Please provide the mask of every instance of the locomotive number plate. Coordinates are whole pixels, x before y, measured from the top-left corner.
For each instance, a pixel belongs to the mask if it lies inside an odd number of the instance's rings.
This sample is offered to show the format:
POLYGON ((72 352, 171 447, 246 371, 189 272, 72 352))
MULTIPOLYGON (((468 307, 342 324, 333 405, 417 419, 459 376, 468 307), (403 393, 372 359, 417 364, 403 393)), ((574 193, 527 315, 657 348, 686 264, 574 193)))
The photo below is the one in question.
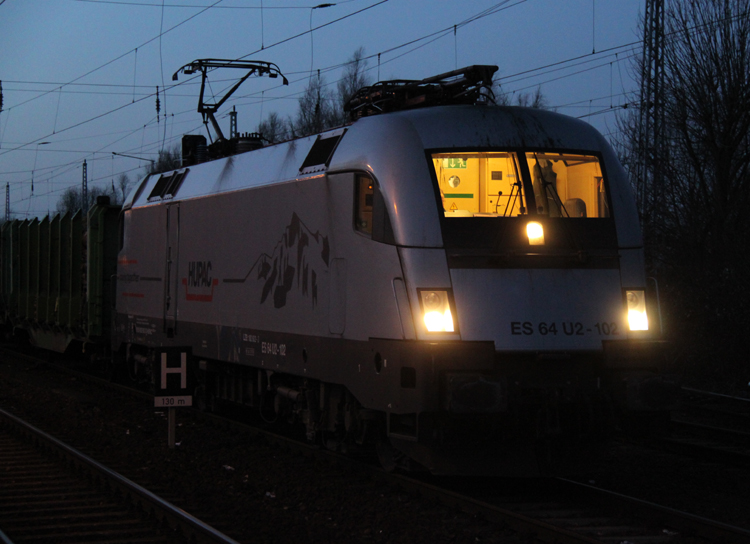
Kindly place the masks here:
POLYGON ((618 323, 612 322, 598 322, 590 326, 585 325, 581 322, 561 321, 563 322, 541 322, 535 323, 527 321, 522 322, 516 321, 510 323, 510 329, 511 335, 522 335, 524 336, 537 335, 545 336, 550 335, 555 336, 559 335, 564 336, 584 336, 592 334, 600 336, 615 336, 620 334, 618 323))

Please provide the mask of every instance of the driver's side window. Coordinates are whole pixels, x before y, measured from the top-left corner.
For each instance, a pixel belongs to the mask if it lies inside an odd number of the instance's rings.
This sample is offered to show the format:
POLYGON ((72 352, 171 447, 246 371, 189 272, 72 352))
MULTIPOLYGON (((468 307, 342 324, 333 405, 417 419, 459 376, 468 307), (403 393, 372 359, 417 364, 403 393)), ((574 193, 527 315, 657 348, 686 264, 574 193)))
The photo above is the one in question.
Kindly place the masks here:
POLYGON ((372 238, 373 226, 374 182, 370 177, 363 174, 357 174, 355 184, 355 226, 356 230, 372 238))

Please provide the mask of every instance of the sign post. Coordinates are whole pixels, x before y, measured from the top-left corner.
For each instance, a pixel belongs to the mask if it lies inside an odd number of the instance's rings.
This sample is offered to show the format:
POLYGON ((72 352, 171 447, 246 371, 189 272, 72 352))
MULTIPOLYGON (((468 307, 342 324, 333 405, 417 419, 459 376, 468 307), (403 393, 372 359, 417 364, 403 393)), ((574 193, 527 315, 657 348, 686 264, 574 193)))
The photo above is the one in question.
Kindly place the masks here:
POLYGON ((181 348, 164 348, 158 351, 158 357, 154 374, 156 378, 156 393, 154 397, 154 407, 159 408, 168 408, 168 445, 171 450, 175 447, 176 408, 192 406, 192 397, 193 385, 192 375, 189 371, 189 365, 192 354, 190 348, 181 348))

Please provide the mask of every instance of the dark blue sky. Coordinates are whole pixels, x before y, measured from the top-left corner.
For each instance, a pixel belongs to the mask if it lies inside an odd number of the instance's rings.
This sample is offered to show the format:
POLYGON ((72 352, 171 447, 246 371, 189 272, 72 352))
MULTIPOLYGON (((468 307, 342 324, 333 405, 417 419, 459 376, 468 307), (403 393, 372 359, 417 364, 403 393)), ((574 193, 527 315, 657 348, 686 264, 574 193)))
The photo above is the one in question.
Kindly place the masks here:
MULTIPOLYGON (((533 92, 539 84, 551 107, 571 116, 583 116, 605 134, 615 130, 615 113, 634 89, 630 73, 630 57, 638 51, 637 23, 643 0, 463 0, 346 0, 326 8, 310 9, 320 3, 288 0, 163 0, 133 0, 6 0, 0 4, 0 77, 4 93, 4 110, 0 115, 0 185, 10 184, 12 217, 43 216, 55 209, 57 199, 67 186, 81 184, 81 162, 87 161, 89 184, 109 185, 124 171, 133 181, 143 175, 143 161, 113 156, 111 151, 153 159, 163 142, 170 148, 186 133, 205 133, 196 110, 199 88, 196 80, 173 88, 172 73, 196 58, 246 58, 274 62, 290 80, 289 87, 280 88, 278 80, 249 79, 217 115, 228 133, 227 112, 236 105, 240 132, 254 131, 261 119, 274 110, 284 117, 292 115, 312 69, 332 85, 341 76, 338 66, 347 61, 358 47, 365 47, 371 79, 418 79, 472 64, 495 64, 504 89, 518 93, 533 92), (156 123, 155 86, 168 89, 161 99, 161 119, 156 123)), ((227 70, 213 73, 211 90, 219 94, 241 71, 227 70)), ((181 74, 179 83, 189 81, 181 74)))

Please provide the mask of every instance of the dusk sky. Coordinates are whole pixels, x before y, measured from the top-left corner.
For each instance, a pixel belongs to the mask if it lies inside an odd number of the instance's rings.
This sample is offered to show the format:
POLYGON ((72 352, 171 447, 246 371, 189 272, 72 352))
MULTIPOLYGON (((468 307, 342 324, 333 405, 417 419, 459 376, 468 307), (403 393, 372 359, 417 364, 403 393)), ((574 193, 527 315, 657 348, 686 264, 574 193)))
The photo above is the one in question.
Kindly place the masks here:
MULTIPOLYGON (((154 160, 161 147, 173 148, 185 133, 206 134, 197 106, 200 80, 181 74, 176 83, 171 75, 191 60, 206 58, 261 60, 276 63, 291 84, 283 88, 279 79, 249 78, 216 115, 225 133, 229 130, 228 112, 236 105, 239 132, 254 132, 262 118, 275 110, 283 117, 293 116, 309 77, 320 70, 325 82, 335 87, 343 65, 359 47, 365 48, 370 82, 388 79, 419 79, 473 64, 499 65, 497 76, 505 92, 533 93, 539 85, 550 107, 564 114, 585 119, 606 135, 616 131, 615 116, 636 90, 631 75, 632 57, 640 52, 637 28, 644 0, 443 0, 342 0, 328 7, 313 8, 321 2, 279 0, 0 0, 0 77, 4 98, 0 121, 0 185, 10 184, 11 218, 42 217, 55 211, 57 200, 67 187, 81 184, 82 164, 86 159, 89 185, 111 185, 123 172, 134 182, 144 175, 144 160, 114 156, 112 152, 154 160), (160 117, 157 124, 155 87, 160 86, 160 117)), ((207 96, 219 95, 245 72, 225 69, 212 72, 207 96)))

